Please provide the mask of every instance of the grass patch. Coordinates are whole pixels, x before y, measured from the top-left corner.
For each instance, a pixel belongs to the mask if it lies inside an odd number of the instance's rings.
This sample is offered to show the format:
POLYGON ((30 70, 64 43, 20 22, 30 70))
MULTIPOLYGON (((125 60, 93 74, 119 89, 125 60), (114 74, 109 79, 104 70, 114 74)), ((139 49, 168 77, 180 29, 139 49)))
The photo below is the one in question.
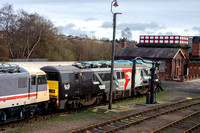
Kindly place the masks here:
POLYGON ((98 119, 104 114, 92 112, 94 109, 95 108, 87 108, 89 109, 85 110, 75 113, 70 114, 66 116, 65 115, 65 119, 69 122, 81 121, 85 120, 89 118, 98 118, 98 119))
POLYGON ((112 103, 115 104, 121 104, 132 103, 136 103, 145 102, 143 101, 147 98, 145 97, 140 97, 142 98, 137 98, 132 100, 122 101, 112 103))

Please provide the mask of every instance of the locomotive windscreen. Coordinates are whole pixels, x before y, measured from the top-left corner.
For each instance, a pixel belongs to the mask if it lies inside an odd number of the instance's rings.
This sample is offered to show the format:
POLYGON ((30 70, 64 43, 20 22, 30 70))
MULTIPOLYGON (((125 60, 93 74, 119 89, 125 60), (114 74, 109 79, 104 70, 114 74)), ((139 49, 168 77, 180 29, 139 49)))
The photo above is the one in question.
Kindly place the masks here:
POLYGON ((57 72, 46 72, 47 78, 47 80, 53 80, 58 81, 59 79, 59 73, 57 72))

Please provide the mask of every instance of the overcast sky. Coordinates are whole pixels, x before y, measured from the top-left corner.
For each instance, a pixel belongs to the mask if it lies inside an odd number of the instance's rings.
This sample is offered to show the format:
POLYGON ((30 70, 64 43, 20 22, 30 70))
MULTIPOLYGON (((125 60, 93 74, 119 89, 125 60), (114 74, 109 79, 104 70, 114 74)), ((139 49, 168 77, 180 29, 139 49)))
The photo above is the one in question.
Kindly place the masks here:
MULTIPOLYGON (((139 41, 139 36, 147 34, 156 35, 184 35, 189 36, 200 35, 200 0, 118 0, 119 7, 113 7, 113 12, 121 12, 122 14, 117 16, 117 34, 116 38, 119 39, 121 36, 121 31, 128 27, 132 30, 132 39, 138 41, 139 41)), ((101 37, 112 39, 112 23, 113 19, 110 11, 111 5, 111 0, 0 0, 1 8, 5 3, 12 4, 15 10, 22 9, 31 13, 36 12, 45 17, 49 19, 57 26, 61 29, 63 34, 70 35, 77 35, 86 34, 90 37, 95 37, 98 39, 103 38, 101 37)))

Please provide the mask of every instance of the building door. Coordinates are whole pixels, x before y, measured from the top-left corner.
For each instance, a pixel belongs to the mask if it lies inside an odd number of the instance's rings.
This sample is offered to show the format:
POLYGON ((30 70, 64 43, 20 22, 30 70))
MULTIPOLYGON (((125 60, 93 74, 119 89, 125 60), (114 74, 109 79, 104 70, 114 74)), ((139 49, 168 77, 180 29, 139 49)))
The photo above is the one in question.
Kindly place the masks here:
POLYGON ((176 75, 178 78, 179 74, 179 66, 177 66, 176 75))

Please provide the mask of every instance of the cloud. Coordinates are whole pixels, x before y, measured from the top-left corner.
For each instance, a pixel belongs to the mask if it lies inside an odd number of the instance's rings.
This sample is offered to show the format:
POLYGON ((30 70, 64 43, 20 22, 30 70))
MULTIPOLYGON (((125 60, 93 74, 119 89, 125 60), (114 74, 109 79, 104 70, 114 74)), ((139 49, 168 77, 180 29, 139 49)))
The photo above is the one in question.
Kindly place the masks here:
POLYGON ((76 24, 70 23, 64 26, 59 26, 62 28, 67 29, 71 29, 76 26, 74 25, 76 24))
POLYGON ((184 29, 184 32, 189 32, 191 30, 187 29, 184 29))
POLYGON ((109 22, 107 21, 103 23, 101 27, 102 28, 112 28, 113 26, 112 27, 112 22, 109 22))
POLYGON ((200 33, 200 27, 197 27, 196 26, 192 27, 193 32, 194 31, 197 31, 199 35, 200 33))
MULTIPOLYGON (((134 31, 141 31, 154 30, 165 29, 165 28, 164 26, 160 26, 156 23, 154 22, 150 22, 152 23, 122 23, 117 25, 117 29, 123 30, 128 27, 129 28, 134 31)), ((104 28, 112 28, 112 24, 111 22, 107 22, 107 21, 103 23, 101 27, 104 28)))
POLYGON ((90 31, 86 29, 88 28, 84 27, 81 27, 83 28, 78 27, 74 24, 72 23, 70 23, 64 26, 58 26, 59 31, 63 34, 70 35, 78 36, 83 35, 93 36, 96 32, 97 31, 90 31))
POLYGON ((88 18, 84 20, 87 21, 94 21, 98 19, 93 18, 88 18))
POLYGON ((158 35, 176 35, 176 33, 169 31, 167 32, 159 32, 158 35))

